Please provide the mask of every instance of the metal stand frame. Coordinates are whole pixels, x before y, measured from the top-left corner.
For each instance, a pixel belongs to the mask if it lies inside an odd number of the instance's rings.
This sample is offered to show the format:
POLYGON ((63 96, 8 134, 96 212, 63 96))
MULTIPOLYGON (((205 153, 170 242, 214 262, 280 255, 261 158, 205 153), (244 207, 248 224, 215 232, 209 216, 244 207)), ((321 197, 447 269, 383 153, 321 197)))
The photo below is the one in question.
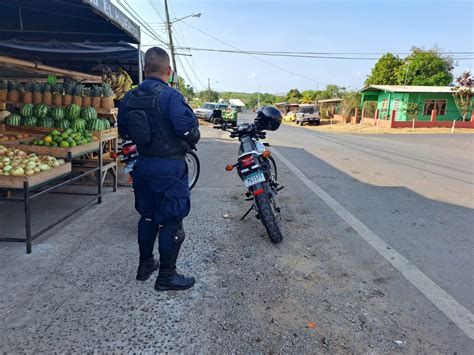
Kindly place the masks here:
MULTIPOLYGON (((55 180, 63 179, 64 175, 30 188, 28 181, 24 181, 23 192, 23 197, 0 197, 0 200, 15 202, 24 202, 25 228, 25 238, 6 238, 0 237, 0 241, 11 242, 26 242, 27 255, 32 252, 32 241, 57 225, 91 204, 97 197, 97 203, 102 204, 102 190, 103 154, 102 145, 100 145, 97 162, 97 166, 72 178, 72 172, 69 179, 40 191, 36 192, 33 189, 49 184, 55 180), (33 235, 31 229, 31 212, 30 201, 47 193, 56 193, 76 195, 95 196, 78 208, 57 220, 33 235), (79 193, 57 192, 56 190, 79 180, 91 174, 96 174, 97 186, 97 193, 79 193)), ((73 157, 69 153, 68 161, 73 162, 73 157)), ((116 180, 114 184, 116 187, 116 180)))

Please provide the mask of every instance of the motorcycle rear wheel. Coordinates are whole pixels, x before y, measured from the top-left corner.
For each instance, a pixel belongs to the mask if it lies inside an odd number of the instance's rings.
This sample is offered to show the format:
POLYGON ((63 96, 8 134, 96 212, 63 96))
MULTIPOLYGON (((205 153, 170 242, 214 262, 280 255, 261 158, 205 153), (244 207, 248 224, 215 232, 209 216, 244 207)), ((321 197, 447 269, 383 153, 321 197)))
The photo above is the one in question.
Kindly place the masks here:
POLYGON ((276 209, 276 205, 274 200, 272 196, 266 193, 263 193, 255 196, 255 201, 258 214, 262 222, 272 243, 276 244, 281 242, 283 238, 281 222, 279 214, 276 209))
POLYGON ((188 151, 185 158, 186 163, 188 166, 189 188, 191 190, 193 189, 197 182, 199 178, 200 172, 200 162, 198 158, 196 153, 192 151, 188 151))

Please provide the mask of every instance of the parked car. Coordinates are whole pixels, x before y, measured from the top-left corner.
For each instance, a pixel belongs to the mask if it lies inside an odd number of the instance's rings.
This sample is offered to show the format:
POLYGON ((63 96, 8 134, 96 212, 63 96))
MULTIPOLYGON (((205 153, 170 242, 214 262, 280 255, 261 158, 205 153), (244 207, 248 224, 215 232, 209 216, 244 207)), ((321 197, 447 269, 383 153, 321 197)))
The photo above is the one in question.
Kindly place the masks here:
POLYGON ((194 112, 197 117, 213 123, 222 117, 222 110, 226 108, 227 106, 222 104, 207 102, 203 104, 200 107, 195 109, 194 112))
POLYGON ((297 112, 296 113, 296 117, 295 122, 301 126, 303 126, 305 122, 306 123, 313 123, 317 125, 321 124, 320 123, 320 113, 319 108, 317 108, 311 105, 300 106, 297 112))
POLYGON ((296 116, 295 112, 290 111, 290 112, 286 114, 283 118, 284 121, 287 122, 294 122, 296 118, 296 116))

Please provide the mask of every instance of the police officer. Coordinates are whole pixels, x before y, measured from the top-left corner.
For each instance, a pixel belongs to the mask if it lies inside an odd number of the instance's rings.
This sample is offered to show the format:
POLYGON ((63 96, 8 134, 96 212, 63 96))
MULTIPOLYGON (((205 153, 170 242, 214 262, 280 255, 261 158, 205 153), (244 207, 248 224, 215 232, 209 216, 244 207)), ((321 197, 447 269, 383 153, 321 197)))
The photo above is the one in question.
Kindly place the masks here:
POLYGON ((119 109, 118 122, 119 133, 122 138, 132 140, 137 146, 139 157, 133 172, 133 184, 135 196, 135 207, 141 216, 138 226, 138 239, 140 258, 136 279, 142 281, 147 280, 155 270, 159 269, 159 274, 154 288, 159 291, 188 289, 194 285, 195 279, 176 273, 176 262, 180 248, 185 238, 182 221, 190 212, 190 196, 187 166, 185 159, 186 150, 197 143, 200 138, 197 119, 180 92, 167 85, 171 72, 170 58, 162 48, 152 47, 145 53, 145 81, 125 96, 119 109), (154 259, 153 249, 157 235, 159 235, 159 262, 154 259))

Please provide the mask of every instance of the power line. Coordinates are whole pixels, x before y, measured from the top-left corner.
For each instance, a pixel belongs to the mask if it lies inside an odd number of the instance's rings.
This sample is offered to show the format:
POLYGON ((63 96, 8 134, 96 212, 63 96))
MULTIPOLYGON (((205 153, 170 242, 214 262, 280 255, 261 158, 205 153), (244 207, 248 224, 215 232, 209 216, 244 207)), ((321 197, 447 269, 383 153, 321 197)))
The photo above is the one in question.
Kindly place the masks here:
MULTIPOLYGON (((187 57, 183 57, 182 61, 180 60, 181 65, 184 67, 184 63, 186 63, 191 72, 193 76, 193 80, 197 81, 200 84, 201 88, 205 88, 206 86, 201 80, 199 76, 197 74, 196 75, 194 58, 191 55, 191 59, 190 62, 187 57), (190 63, 191 60, 191 64, 190 63)), ((179 23, 176 23, 174 26, 176 37, 186 46, 188 46, 185 39, 183 32, 179 23)), ((173 7, 172 1, 168 4, 170 5, 171 14, 176 18, 176 13, 173 7)), ((191 83, 196 89, 198 88, 191 83)), ((197 70, 198 69, 199 69, 197 65, 196 63, 197 70)), ((207 76, 202 76, 205 77, 207 76)))
POLYGON ((238 51, 248 55, 259 61, 283 71, 295 76, 311 81, 317 84, 326 84, 317 81, 313 79, 299 74, 288 70, 287 69, 274 64, 263 59, 255 55, 250 53, 246 53, 240 49, 214 36, 184 21, 181 22, 201 33, 221 43, 238 51))
MULTIPOLYGON (((217 49, 205 48, 183 47, 177 47, 178 49, 182 49, 192 51, 220 52, 223 53, 243 54, 261 56, 286 57, 299 58, 324 59, 349 60, 376 60, 381 59, 378 57, 349 57, 330 55, 314 55, 292 54, 295 53, 300 53, 298 52, 273 52, 257 51, 235 50, 217 49)), ((474 59, 474 57, 453 57, 453 60, 467 60, 474 59)))
POLYGON ((142 30, 147 33, 146 34, 160 42, 166 45, 167 45, 165 41, 162 39, 160 37, 146 22, 128 3, 127 0, 123 0, 122 4, 122 0, 118 0, 118 4, 131 16, 141 25, 142 25, 142 30))

